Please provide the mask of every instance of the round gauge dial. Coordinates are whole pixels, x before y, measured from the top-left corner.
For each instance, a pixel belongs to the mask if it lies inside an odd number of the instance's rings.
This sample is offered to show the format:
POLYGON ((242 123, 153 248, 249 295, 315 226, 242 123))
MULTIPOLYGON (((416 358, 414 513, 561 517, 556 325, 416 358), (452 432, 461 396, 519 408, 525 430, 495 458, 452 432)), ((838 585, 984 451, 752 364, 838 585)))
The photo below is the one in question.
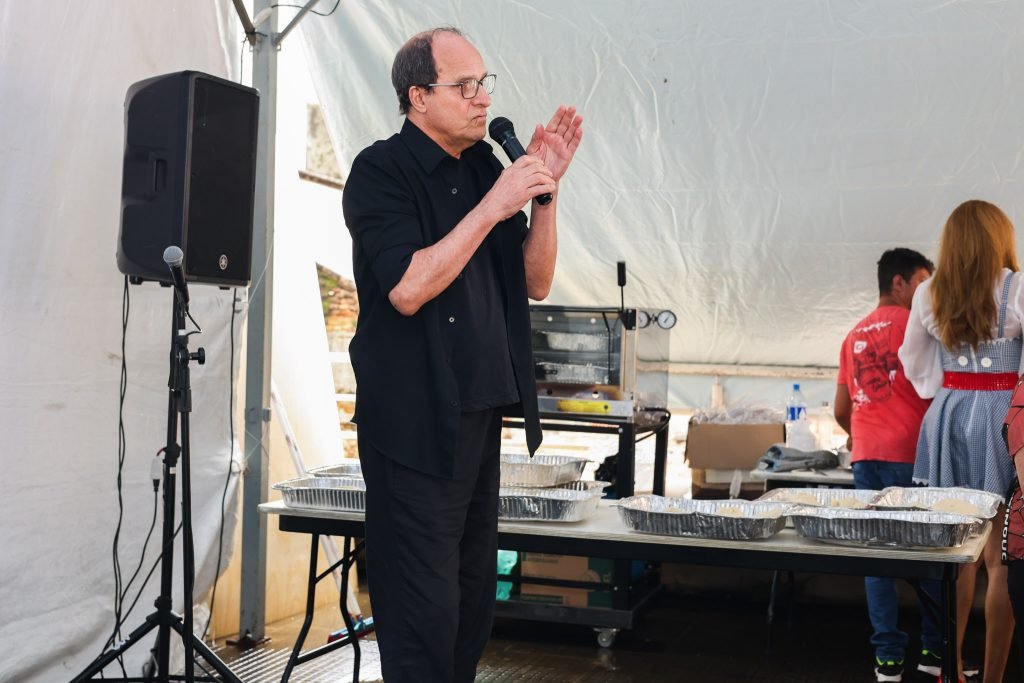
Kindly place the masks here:
POLYGON ((659 327, 666 330, 674 327, 677 321, 676 315, 671 310, 663 310, 657 314, 655 319, 659 327))
POLYGON ((651 315, 646 311, 641 309, 637 311, 636 322, 638 329, 643 329, 649 326, 651 322, 651 315))

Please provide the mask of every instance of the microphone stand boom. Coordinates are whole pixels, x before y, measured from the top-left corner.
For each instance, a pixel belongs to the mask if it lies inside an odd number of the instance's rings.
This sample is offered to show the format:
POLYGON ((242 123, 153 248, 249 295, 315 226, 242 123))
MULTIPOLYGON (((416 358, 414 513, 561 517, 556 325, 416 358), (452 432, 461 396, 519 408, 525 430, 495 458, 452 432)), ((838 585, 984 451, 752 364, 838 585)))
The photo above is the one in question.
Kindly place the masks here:
POLYGON ((155 601, 156 610, 121 643, 104 652, 74 679, 72 683, 88 682, 154 629, 158 631, 148 674, 141 677, 101 678, 105 681, 187 681, 222 681, 226 683, 241 683, 222 660, 193 632, 192 599, 194 576, 194 552, 192 540, 189 435, 189 415, 192 406, 188 363, 193 359, 201 365, 205 363, 205 351, 201 347, 194 353, 189 352, 185 321, 187 310, 187 295, 174 288, 172 340, 170 359, 167 437, 163 461, 163 514, 160 594, 155 601), (172 610, 173 550, 175 531, 175 476, 179 455, 181 464, 184 598, 184 618, 172 610), (171 630, 181 637, 185 653, 185 676, 170 674, 169 667, 171 630), (200 655, 220 677, 194 676, 195 654, 200 655), (181 445, 178 444, 179 420, 181 445))

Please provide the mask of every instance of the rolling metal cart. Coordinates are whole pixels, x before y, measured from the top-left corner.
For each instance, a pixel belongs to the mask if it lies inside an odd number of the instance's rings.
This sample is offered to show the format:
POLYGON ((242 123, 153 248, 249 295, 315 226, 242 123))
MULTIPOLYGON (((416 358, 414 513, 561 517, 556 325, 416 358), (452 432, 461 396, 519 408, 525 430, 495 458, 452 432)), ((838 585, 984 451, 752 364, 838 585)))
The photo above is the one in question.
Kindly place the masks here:
MULTIPOLYGON (((546 430, 603 434, 616 438, 618 447, 613 468, 613 496, 623 499, 635 492, 635 456, 637 439, 653 436, 655 443, 653 494, 664 495, 668 440, 667 373, 638 373, 639 360, 658 361, 667 360, 670 323, 668 316, 637 309, 531 305, 532 347, 542 429, 546 430)), ((659 588, 657 566, 649 565, 639 580, 634 580, 632 559, 614 559, 611 582, 605 583, 501 575, 501 581, 611 591, 611 607, 573 607, 511 599, 497 602, 495 616, 593 626, 601 647, 611 647, 619 630, 632 628, 635 616, 659 588)), ((505 419, 504 426, 522 429, 522 419, 505 419)))

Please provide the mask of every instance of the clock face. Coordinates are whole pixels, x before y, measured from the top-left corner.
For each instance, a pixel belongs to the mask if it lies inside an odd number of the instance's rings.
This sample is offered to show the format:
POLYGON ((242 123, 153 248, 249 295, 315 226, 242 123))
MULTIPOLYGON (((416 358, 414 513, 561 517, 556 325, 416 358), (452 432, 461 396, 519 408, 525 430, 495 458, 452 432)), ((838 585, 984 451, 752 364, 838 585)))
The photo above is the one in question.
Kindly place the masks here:
POLYGON ((676 316, 672 311, 664 310, 657 314, 656 319, 657 325, 663 329, 671 329, 676 324, 677 320, 676 316))
POLYGON ((636 322, 638 329, 643 329, 649 326, 651 322, 651 318, 650 314, 646 311, 641 309, 637 311, 637 315, 636 322))

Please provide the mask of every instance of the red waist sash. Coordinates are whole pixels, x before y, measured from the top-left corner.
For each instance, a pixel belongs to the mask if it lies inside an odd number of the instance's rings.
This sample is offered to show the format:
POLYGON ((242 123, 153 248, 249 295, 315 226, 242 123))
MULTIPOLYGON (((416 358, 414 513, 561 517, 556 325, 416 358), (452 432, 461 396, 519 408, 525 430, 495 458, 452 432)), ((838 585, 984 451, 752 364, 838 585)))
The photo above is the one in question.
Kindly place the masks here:
POLYGON ((1013 390, 1018 382, 1018 375, 1014 373, 986 373, 948 372, 943 373, 943 387, 956 390, 990 391, 1013 390))

